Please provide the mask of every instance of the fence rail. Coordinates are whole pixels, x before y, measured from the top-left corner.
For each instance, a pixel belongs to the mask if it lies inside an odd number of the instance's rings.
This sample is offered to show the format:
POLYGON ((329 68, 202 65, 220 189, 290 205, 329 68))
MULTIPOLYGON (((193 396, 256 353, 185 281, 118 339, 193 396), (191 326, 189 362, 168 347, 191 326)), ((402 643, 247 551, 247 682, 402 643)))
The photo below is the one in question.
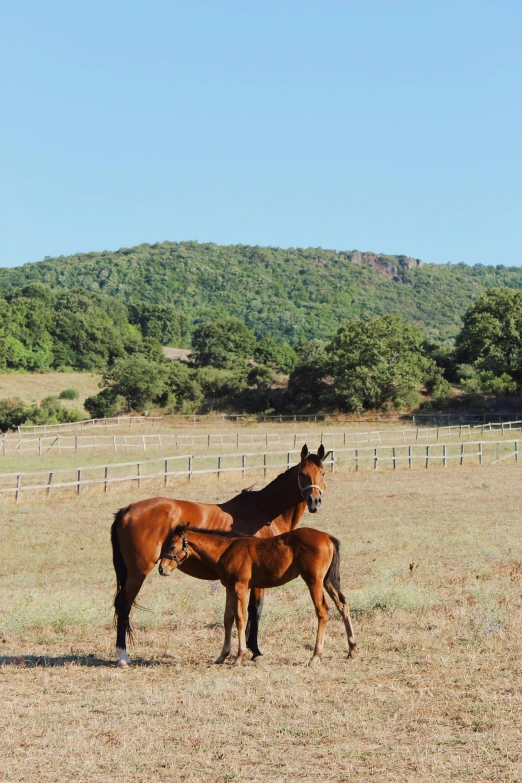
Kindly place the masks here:
MULTIPOLYGON (((188 415, 177 414, 167 417, 171 423, 190 423, 194 425, 211 422, 252 423, 285 423, 310 422, 319 423, 323 422, 338 423, 378 422, 430 423, 439 426, 466 424, 478 425, 492 423, 508 423, 509 413, 449 414, 434 414, 390 415, 367 417, 348 415, 344 416, 325 414, 255 415, 247 414, 210 414, 188 415)), ((85 420, 60 424, 38 425, 19 425, 17 430, 20 434, 24 432, 48 434, 81 431, 91 429, 133 424, 134 423, 152 423, 165 421, 165 417, 141 416, 128 416, 85 420)))
POLYGON ((73 422, 68 422, 59 424, 39 425, 18 425, 17 430, 20 436, 25 432, 32 434, 43 433, 44 435, 51 434, 59 434, 78 431, 83 431, 91 429, 117 426, 144 423, 153 425, 164 421, 164 416, 119 416, 121 417, 84 420, 73 422))
MULTIPOLYGON (((42 471, 6 473, 0 475, 0 493, 14 495, 17 502, 22 492, 40 490, 48 495, 57 489, 72 488, 79 495, 87 485, 103 485, 106 493, 112 484, 126 482, 141 487, 143 480, 160 479, 166 487, 170 477, 183 477, 189 480, 198 475, 213 474, 219 478, 225 473, 241 473, 243 477, 250 471, 262 471, 265 478, 268 472, 290 467, 297 462, 298 448, 286 451, 219 455, 177 455, 130 462, 42 471)), ((452 464, 498 464, 510 459, 519 462, 520 440, 498 440, 494 441, 467 441, 432 444, 402 444, 340 448, 332 451, 325 462, 333 473, 338 465, 354 470, 377 470, 380 466, 392 469, 421 467, 426 469, 437 466, 445 468, 452 464)))
POLYGON ((222 453, 227 450, 237 451, 241 448, 295 448, 305 442, 315 443, 319 435, 320 442, 331 448, 343 448, 351 444, 356 446, 366 443, 380 445, 401 440, 403 444, 437 442, 442 438, 449 439, 467 437, 470 441, 473 435, 498 432, 503 435, 522 430, 522 420, 475 425, 452 425, 430 428, 424 427, 396 430, 381 430, 361 432, 345 431, 313 433, 235 433, 177 434, 171 433, 128 435, 86 435, 56 434, 25 438, 4 436, 0 443, 0 454, 4 456, 35 454, 39 456, 70 451, 77 452, 88 448, 95 453, 99 450, 118 452, 133 450, 172 449, 210 450, 220 449, 222 453))

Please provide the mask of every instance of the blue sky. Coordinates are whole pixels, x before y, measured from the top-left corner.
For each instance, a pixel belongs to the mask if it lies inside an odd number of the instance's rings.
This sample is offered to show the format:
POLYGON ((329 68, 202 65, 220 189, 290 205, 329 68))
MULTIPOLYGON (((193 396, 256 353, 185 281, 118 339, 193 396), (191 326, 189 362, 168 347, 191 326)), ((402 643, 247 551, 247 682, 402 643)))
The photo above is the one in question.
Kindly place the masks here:
POLYGON ((522 264, 522 100, 522 3, 515 1, 378 0, 298 2, 175 2, 41 2, 18 0, 0 10, 0 103, 0 265, 9 266, 57 255, 123 247, 164 240, 354 249, 407 254, 431 262, 522 264))

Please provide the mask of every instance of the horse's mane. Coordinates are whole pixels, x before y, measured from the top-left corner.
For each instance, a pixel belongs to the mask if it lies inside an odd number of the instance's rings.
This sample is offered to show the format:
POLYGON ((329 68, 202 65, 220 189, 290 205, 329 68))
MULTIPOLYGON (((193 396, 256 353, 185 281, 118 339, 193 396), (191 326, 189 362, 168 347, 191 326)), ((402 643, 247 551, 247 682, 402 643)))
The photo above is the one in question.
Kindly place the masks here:
MULTIPOLYGON (((294 465, 277 476, 268 484, 260 490, 254 490, 253 488, 255 484, 241 491, 240 495, 245 495, 243 494, 254 496, 269 489, 277 488, 279 482, 281 482, 287 477, 289 472, 295 469, 296 465, 294 465)), ((318 467, 322 467, 323 463, 316 454, 308 454, 306 459, 309 460, 318 467)))

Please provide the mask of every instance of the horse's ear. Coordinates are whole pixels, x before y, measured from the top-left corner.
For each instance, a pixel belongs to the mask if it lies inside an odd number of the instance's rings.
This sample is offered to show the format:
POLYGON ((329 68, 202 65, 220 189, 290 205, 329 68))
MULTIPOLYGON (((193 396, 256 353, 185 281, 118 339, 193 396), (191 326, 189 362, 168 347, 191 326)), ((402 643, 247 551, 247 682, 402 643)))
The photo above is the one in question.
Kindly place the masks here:
POLYGON ((309 453, 309 451, 307 445, 305 444, 302 449, 301 454, 301 461, 304 461, 307 457, 309 453))
POLYGON ((187 523, 183 523, 183 532, 184 532, 189 528, 190 524, 190 522, 185 522, 187 523))
POLYGON ((325 456, 325 452, 324 445, 321 443, 319 447, 317 452, 317 456, 320 461, 324 461, 323 460, 325 456))

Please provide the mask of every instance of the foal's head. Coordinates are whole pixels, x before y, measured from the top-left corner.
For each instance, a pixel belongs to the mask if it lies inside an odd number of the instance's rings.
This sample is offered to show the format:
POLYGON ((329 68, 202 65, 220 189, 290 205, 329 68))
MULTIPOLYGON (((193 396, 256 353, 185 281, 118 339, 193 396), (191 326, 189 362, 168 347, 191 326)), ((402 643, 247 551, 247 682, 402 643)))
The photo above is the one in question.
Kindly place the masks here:
POLYGON ((324 477, 325 473, 323 462, 326 456, 323 444, 320 445, 316 455, 310 453, 305 443, 301 452, 301 459, 298 469, 298 486, 302 496, 306 502, 310 513, 316 513, 321 505, 322 499, 322 493, 325 487, 324 477))
POLYGON ((183 563, 185 559, 189 556, 189 551, 186 533, 189 523, 185 524, 181 523, 170 531, 163 545, 160 557, 159 572, 162 576, 168 576, 176 568, 183 563))

